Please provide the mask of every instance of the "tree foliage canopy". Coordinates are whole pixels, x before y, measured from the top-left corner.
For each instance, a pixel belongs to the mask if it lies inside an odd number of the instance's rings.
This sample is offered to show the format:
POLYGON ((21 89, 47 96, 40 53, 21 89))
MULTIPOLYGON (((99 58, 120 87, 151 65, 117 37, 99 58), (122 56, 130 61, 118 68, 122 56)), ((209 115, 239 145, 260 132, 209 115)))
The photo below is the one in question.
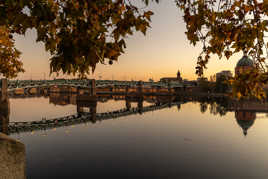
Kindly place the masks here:
MULTIPOLYGON (((0 2, 0 28, 9 38, 4 41, 14 42, 12 34, 25 34, 26 30, 34 28, 37 32, 37 42, 44 42, 46 50, 50 52, 52 56, 50 63, 51 72, 61 72, 69 74, 78 74, 82 76, 90 73, 90 69, 94 70, 97 63, 105 63, 106 58, 111 65, 113 60, 117 60, 126 46, 124 38, 128 35, 132 35, 134 30, 139 31, 145 34, 150 22, 153 12, 140 10, 129 1, 119 0, 47 0, 4 0, 0 2)), ((17 73, 22 71, 18 50, 14 48, 14 43, 1 43, 1 47, 5 52, 7 47, 16 52, 13 56, 9 56, 14 60, 12 62, 4 56, 1 56, 1 62, 8 64, 11 63, 17 68, 8 73, 2 67, 0 70, 6 77, 14 77, 17 73)), ((149 0, 142 0, 148 6, 149 0)))
MULTIPOLYGON (((139 31, 145 34, 150 24, 151 18, 153 12, 140 8, 130 0, 1 0, 0 5, 0 73, 7 77, 15 77, 19 72, 23 72, 22 64, 19 60, 20 53, 14 46, 13 34, 25 34, 27 29, 36 29, 37 33, 37 37, 36 42, 40 41, 44 43, 47 51, 49 51, 52 56, 50 60, 50 70, 57 73, 62 72, 68 74, 78 74, 83 77, 95 69, 97 63, 107 63, 112 64, 124 51, 126 47, 125 40, 126 36, 132 35, 134 31, 139 31)), ((256 85, 264 84, 268 81, 268 77, 266 73, 267 68, 265 62, 265 43, 265 34, 268 28, 268 0, 175 0, 176 6, 185 13, 183 17, 186 24, 186 35, 190 42, 194 45, 198 42, 203 43, 203 49, 197 59, 196 73, 201 76, 212 54, 216 54, 221 58, 224 56, 228 59, 234 54, 242 51, 253 58, 255 62, 255 70, 248 74, 258 76, 260 80, 246 86, 250 89, 257 89, 256 85)), ((138 0, 146 5, 152 2, 157 2, 160 0, 138 0)), ((235 89, 243 95, 247 95, 239 89, 235 89)), ((237 77, 234 81, 238 80, 243 77, 237 77)))
POLYGON ((203 43, 203 49, 197 59, 196 73, 203 76, 203 72, 212 54, 217 54, 219 58, 226 57, 228 60, 234 53, 242 52, 246 55, 249 55, 254 61, 254 68, 243 74, 237 75, 235 77, 231 82, 233 89, 233 95, 239 98, 245 96, 256 96, 261 99, 264 95, 262 88, 268 81, 267 65, 266 65, 265 61, 268 57, 268 41, 265 45, 265 35, 268 31, 268 1, 254 0, 176 0, 176 4, 184 13, 184 20, 186 23, 187 32, 186 33, 188 39, 194 46, 198 42, 203 43))

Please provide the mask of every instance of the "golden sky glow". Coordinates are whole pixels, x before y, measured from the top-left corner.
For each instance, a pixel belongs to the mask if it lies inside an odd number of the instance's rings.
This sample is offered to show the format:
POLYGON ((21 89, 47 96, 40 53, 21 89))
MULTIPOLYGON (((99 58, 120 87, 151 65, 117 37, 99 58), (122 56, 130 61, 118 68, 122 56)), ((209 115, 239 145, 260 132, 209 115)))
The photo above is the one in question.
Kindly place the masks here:
MULTIPOLYGON (((176 76, 178 69, 180 70, 183 78, 190 79, 196 79, 195 68, 197 56, 199 55, 201 46, 191 46, 184 33, 186 31, 181 12, 176 7, 174 1, 161 1, 161 4, 154 4, 150 5, 150 8, 155 14, 152 19, 151 29, 148 31, 146 37, 140 33, 136 33, 127 39, 127 49, 125 50, 125 54, 119 57, 119 61, 114 63, 114 65, 104 65, 98 64, 95 72, 91 77, 104 79, 135 80, 147 80, 151 77, 156 81, 163 77, 169 77, 176 76)), ((16 36, 16 47, 23 53, 21 58, 24 64, 25 73, 19 75, 18 79, 40 79, 49 78, 49 53, 45 51, 43 44, 35 42, 36 36, 34 31, 27 31, 26 36, 16 36)), ((237 61, 242 55, 234 55, 228 62, 226 59, 218 60, 217 56, 213 57, 209 63, 208 68, 205 73, 207 77, 216 73, 222 70, 233 70, 237 61)))

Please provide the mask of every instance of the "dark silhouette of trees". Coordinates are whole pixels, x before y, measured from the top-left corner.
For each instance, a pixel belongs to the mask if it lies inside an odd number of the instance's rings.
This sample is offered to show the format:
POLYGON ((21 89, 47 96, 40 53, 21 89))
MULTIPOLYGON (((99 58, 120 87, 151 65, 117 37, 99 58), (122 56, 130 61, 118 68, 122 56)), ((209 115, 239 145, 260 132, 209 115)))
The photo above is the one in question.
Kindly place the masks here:
POLYGON ((215 92, 220 93, 224 93, 228 92, 229 88, 230 90, 230 85, 228 83, 228 79, 223 75, 222 75, 218 77, 216 81, 215 88, 215 92))

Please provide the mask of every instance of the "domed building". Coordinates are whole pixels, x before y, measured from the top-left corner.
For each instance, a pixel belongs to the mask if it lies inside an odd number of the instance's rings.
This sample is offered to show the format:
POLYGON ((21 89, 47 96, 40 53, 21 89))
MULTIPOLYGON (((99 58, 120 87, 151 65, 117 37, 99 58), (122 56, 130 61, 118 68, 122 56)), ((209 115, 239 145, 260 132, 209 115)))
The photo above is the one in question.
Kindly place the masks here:
POLYGON ((235 117, 238 125, 242 128, 243 132, 243 133, 246 137, 248 129, 253 125, 256 118, 256 114, 255 112, 243 111, 236 111, 235 113, 235 117))
POLYGON ((237 75, 242 73, 253 68, 254 67, 254 63, 248 56, 244 55, 237 63, 235 69, 235 74, 237 75))

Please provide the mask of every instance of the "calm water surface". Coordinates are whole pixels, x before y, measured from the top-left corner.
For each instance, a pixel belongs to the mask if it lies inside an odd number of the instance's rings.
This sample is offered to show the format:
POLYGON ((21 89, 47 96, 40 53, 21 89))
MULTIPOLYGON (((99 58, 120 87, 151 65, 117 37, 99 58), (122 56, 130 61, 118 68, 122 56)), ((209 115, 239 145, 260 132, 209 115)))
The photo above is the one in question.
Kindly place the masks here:
MULTIPOLYGON (((208 108, 203 114, 200 110, 200 104, 191 102, 152 112, 114 119, 65 127, 43 131, 37 131, 10 135, 25 144, 26 152, 27 178, 116 178, 232 178, 268 178, 268 119, 265 114, 257 114, 245 136, 241 127, 237 121, 234 112, 229 112, 222 116, 212 114, 208 108)), ((57 105, 50 103, 48 98, 32 98, 28 99, 10 99, 10 122, 17 121, 30 121, 39 120, 43 117, 52 118, 76 113, 76 106, 68 104, 57 105)), ((97 104, 97 112, 111 111, 125 107, 125 101, 118 101, 110 100, 110 101, 97 104)), ((144 106, 149 105, 145 102, 144 106)))

